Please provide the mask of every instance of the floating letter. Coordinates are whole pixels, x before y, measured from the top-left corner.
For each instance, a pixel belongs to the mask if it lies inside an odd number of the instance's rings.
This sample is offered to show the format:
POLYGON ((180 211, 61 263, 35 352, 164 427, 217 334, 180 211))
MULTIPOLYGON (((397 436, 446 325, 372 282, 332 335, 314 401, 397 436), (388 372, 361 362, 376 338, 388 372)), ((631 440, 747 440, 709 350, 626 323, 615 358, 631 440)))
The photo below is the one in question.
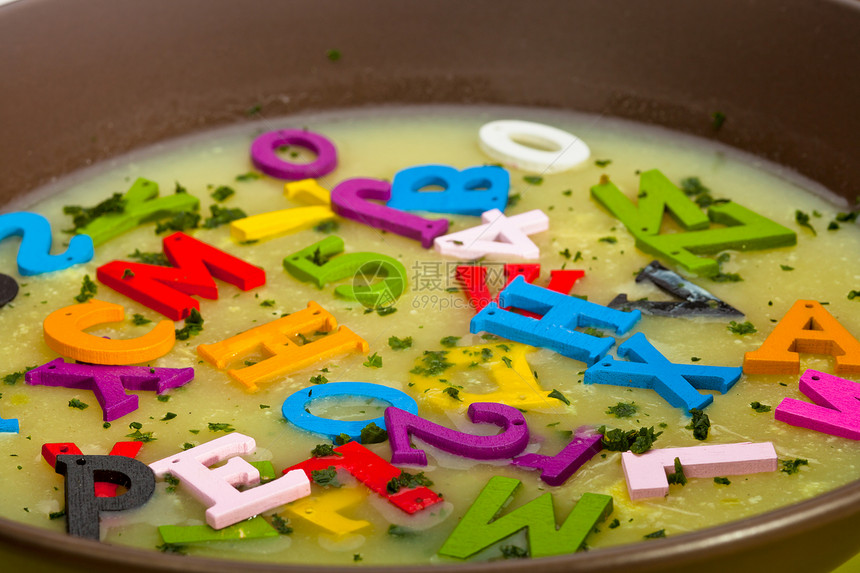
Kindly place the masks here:
POLYGON ((421 211, 479 216, 484 212, 494 208, 503 211, 507 205, 510 177, 506 169, 495 166, 485 166, 468 168, 461 171, 453 167, 442 165, 423 165, 404 169, 395 174, 391 189, 391 198, 388 202, 389 207, 405 211, 421 211), (443 189, 439 191, 421 191, 427 186, 438 186, 443 189))
POLYGON ((68 249, 62 254, 50 255, 52 240, 51 225, 43 215, 27 212, 16 212, 0 215, 0 241, 15 235, 22 237, 17 256, 18 273, 25 276, 40 274, 65 269, 77 264, 90 261, 94 255, 93 240, 88 236, 76 236, 71 238, 68 249))
POLYGON ((774 419, 796 426, 855 440, 860 440, 860 384, 828 374, 812 370, 806 370, 800 378, 799 389, 806 395, 813 400, 814 404, 790 398, 784 398, 775 410, 774 419))

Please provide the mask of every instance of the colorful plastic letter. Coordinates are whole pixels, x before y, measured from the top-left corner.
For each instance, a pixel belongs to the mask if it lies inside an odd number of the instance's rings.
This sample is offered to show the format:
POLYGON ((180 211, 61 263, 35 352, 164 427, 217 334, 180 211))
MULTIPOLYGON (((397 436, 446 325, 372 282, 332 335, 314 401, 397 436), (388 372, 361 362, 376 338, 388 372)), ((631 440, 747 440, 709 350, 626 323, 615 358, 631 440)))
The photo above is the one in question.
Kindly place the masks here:
MULTIPOLYGON (((64 455, 83 455, 79 448, 73 443, 47 443, 42 446, 41 453, 46 462, 55 469, 57 456, 64 455)), ((139 452, 143 444, 140 442, 116 442, 108 455, 113 456, 122 456, 130 458, 135 458, 139 452)), ((95 497, 112 497, 116 495, 118 484, 101 481, 96 481, 94 487, 95 497)))
POLYGON ((65 505, 67 530, 70 535, 99 540, 99 516, 101 512, 128 510, 144 505, 153 494, 155 487, 155 479, 151 470, 143 463, 125 456, 61 455, 56 458, 55 472, 65 476, 65 505), (121 495, 110 497, 96 497, 95 492, 96 475, 102 480, 124 486, 128 491, 121 495))
POLYGON ((209 299, 218 299, 218 288, 212 276, 247 291, 266 283, 265 271, 238 258, 180 232, 177 232, 163 239, 164 253, 174 267, 169 267, 122 261, 113 261, 99 267, 96 274, 100 282, 175 321, 188 317, 192 309, 199 309, 199 302, 189 295, 193 294, 209 299))
POLYGON ((369 521, 349 519, 338 513, 338 511, 357 504, 365 500, 367 496, 356 487, 343 487, 328 491, 320 496, 310 496, 295 502, 287 506, 285 511, 295 518, 306 520, 335 535, 343 535, 363 529, 371 525, 369 521))
MULTIPOLYGON (((468 296, 471 305, 478 313, 491 302, 497 302, 497 298, 491 295, 486 281, 487 268, 482 266, 468 265, 463 265, 456 268, 456 277, 468 296)), ((555 292, 567 295, 578 280, 584 276, 585 272, 581 270, 552 270, 550 282, 546 288, 555 292)), ((540 273, 540 264, 504 264, 505 286, 509 285, 517 276, 523 276, 526 282, 533 283, 538 277, 540 273)), ((535 317, 533 313, 524 313, 535 317)))
MULTIPOLYGON (((444 351, 444 360, 454 365, 446 374, 446 380, 454 383, 462 372, 480 368, 489 369, 490 380, 496 385, 496 389, 479 393, 460 389, 455 398, 445 391, 450 385, 434 377, 413 371, 410 381, 412 391, 425 404, 443 412, 464 408, 475 402, 497 402, 518 408, 543 411, 556 410, 564 406, 563 402, 548 397, 549 392, 541 388, 526 358, 526 353, 534 349, 527 346, 513 343, 501 344, 489 344, 454 348, 444 351)), ((420 369, 422 359, 418 358, 417 365, 420 369)))
POLYGON ((52 241, 51 225, 44 216, 29 212, 14 212, 0 216, 0 242, 11 236, 20 236, 21 240, 17 257, 18 273, 25 276, 34 275, 65 269, 77 264, 90 261, 94 255, 93 240, 88 236, 73 236, 65 253, 50 256, 52 241))
POLYGON ((572 439, 564 449, 554 456, 548 456, 537 454, 527 454, 514 458, 510 464, 519 467, 535 468, 542 470, 541 479, 550 486, 560 486, 584 464, 603 449, 601 434, 597 434, 584 426, 577 429, 572 439))
POLYGON ((663 497, 670 493, 666 470, 674 470, 674 460, 678 457, 687 478, 728 476, 777 471, 777 455, 772 443, 738 443, 651 450, 641 455, 636 455, 629 451, 622 454, 622 465, 631 499, 636 500, 655 497, 663 497))
POLYGON ((468 434, 447 428, 400 409, 392 407, 386 408, 385 417, 392 453, 391 460, 393 464, 428 465, 425 451, 410 446, 411 435, 441 450, 468 458, 485 460, 510 458, 522 452, 528 444, 529 432, 525 419, 518 409, 504 404, 481 402, 476 402, 469 405, 467 412, 470 420, 474 423, 488 423, 500 426, 503 430, 498 434, 489 436, 468 434))
POLYGON ((85 303, 73 305, 56 310, 46 317, 43 323, 43 333, 46 344, 53 350, 64 356, 83 362, 94 364, 118 365, 137 364, 153 360, 166 354, 172 349, 175 342, 175 331, 174 324, 168 320, 161 321, 148 333, 136 338, 121 340, 107 339, 84 332, 86 328, 105 323, 122 321, 124 317, 124 308, 119 305, 94 299, 85 303))
POLYGON ((197 347, 198 354, 217 368, 223 369, 232 361, 260 347, 271 356, 253 365, 231 370, 226 373, 252 391, 258 390, 257 383, 287 374, 329 357, 351 351, 366 352, 368 348, 367 342, 345 326, 337 327, 336 318, 312 300, 305 309, 249 330, 214 344, 202 344, 197 347), (290 338, 299 334, 308 335, 318 331, 334 333, 309 343, 300 345, 290 338))
POLYGON ((290 274, 304 282, 312 282, 321 289, 328 283, 347 278, 353 278, 353 284, 341 285, 335 288, 335 295, 351 300, 357 300, 367 308, 377 308, 387 306, 397 301, 406 288, 406 269, 401 262, 387 255, 371 252, 365 252, 342 254, 344 250, 344 242, 339 236, 331 235, 284 258, 283 265, 290 274))
POLYGON ((214 529, 208 525, 199 525, 181 526, 173 525, 159 526, 158 531, 164 543, 171 544, 180 544, 210 541, 254 539, 272 537, 276 537, 280 534, 261 516, 259 516, 219 530, 214 529))
POLYGON ((630 330, 641 318, 640 311, 623 312, 526 283, 523 278, 517 277, 500 293, 499 302, 500 306, 521 309, 541 315, 539 320, 501 309, 493 302, 471 319, 470 332, 475 333, 484 331, 529 345, 548 348, 568 357, 579 360, 591 365, 604 356, 615 342, 611 337, 600 338, 576 331, 574 327, 591 326, 606 328, 614 327, 617 334, 622 334, 630 330))
POLYGON ((238 433, 232 433, 155 462, 149 466, 158 478, 168 473, 180 479, 180 487, 188 488, 191 494, 208 507, 206 511, 206 522, 215 529, 220 529, 310 494, 310 482, 303 472, 288 472, 280 478, 241 492, 235 487, 239 485, 254 485, 260 481, 259 470, 237 455, 252 453, 256 447, 255 439, 238 433), (226 459, 227 463, 214 469, 208 467, 226 459))
POLYGON ((312 227, 318 224, 336 218, 330 207, 330 192, 318 185, 315 179, 303 179, 303 180, 285 184, 284 194, 288 199, 301 201, 312 204, 310 206, 285 209, 248 217, 231 222, 230 227, 232 237, 238 241, 255 241, 286 233, 292 233, 312 227))
POLYGON ((138 395, 126 394, 125 390, 152 391, 160 394, 168 389, 183 386, 194 378, 194 368, 155 368, 135 366, 114 366, 68 363, 58 358, 25 373, 25 381, 30 385, 56 386, 93 391, 103 410, 103 420, 112 421, 138 409, 138 395))
POLYGON ((688 197, 664 175, 659 170, 653 169, 641 173, 640 178, 638 203, 635 207, 628 198, 610 181, 606 180, 591 188, 591 195, 626 226, 634 236, 659 234, 664 213, 668 211, 683 229, 688 231, 707 229, 710 224, 709 219, 696 203, 688 197))
POLYGON ((376 204, 370 200, 389 201, 391 194, 390 184, 386 181, 371 179, 356 178, 343 181, 334 188, 331 195, 332 210, 339 215, 374 228, 385 230, 405 237, 420 241, 424 249, 432 246, 434 239, 447 232, 449 221, 445 219, 430 220, 383 205, 376 204))
POLYGON ((0 433, 19 433, 19 423, 18 419, 12 418, 7 419, 0 417, 0 433))
POLYGON ((502 517, 496 517, 521 484, 520 480, 495 475, 489 481, 440 549, 439 554, 461 559, 465 559, 493 544, 527 527, 529 552, 532 557, 542 557, 572 553, 580 549, 589 533, 613 511, 612 496, 598 494, 584 493, 561 526, 557 527, 552 495, 549 491, 502 517))
POLYGON ((748 374, 789 374, 798 373, 800 369, 800 353, 827 354, 835 356, 835 374, 853 374, 860 373, 860 344, 819 302, 811 300, 798 300, 783 317, 758 350, 745 353, 743 367, 744 372, 748 374))
POLYGON ((508 170, 495 166, 472 167, 462 170, 443 165, 423 165, 403 169, 394 175, 391 190, 391 198, 388 202, 389 207, 405 211, 421 211, 479 216, 484 212, 494 208, 503 211, 507 204, 510 181, 508 170), (420 191, 427 186, 441 186, 443 191, 420 191))
POLYGON ((441 497, 427 487, 403 488, 392 494, 388 489, 389 482, 400 475, 402 471, 357 442, 351 441, 334 449, 338 455, 314 457, 284 470, 284 474, 299 469, 304 471, 309 479, 313 471, 326 469, 332 466, 347 471, 360 482, 404 512, 412 514, 442 501, 441 497))
POLYGON ((745 251, 795 245, 796 233, 733 202, 712 205, 706 218, 697 205, 688 198, 657 170, 650 170, 641 175, 639 204, 636 208, 613 183, 606 180, 591 188, 592 196, 623 222, 635 239, 639 249, 664 258, 693 272, 702 275, 715 275, 719 270, 717 262, 712 259, 698 257, 699 254, 711 254, 730 249, 745 251), (662 215, 667 208, 687 232, 659 234, 662 215), (708 227, 708 221, 725 226, 718 228, 708 227))
POLYGON ((777 407, 774 415, 775 419, 795 426, 802 427, 828 434, 860 441, 860 384, 831 375, 813 370, 806 370, 800 378, 799 389, 815 403, 810 403, 790 398, 783 399, 777 407))
POLYGON ((251 147, 251 158, 255 166, 267 175, 284 180, 298 180, 325 176, 333 171, 337 165, 337 152, 335 147, 329 139, 319 134, 305 130, 293 129, 288 129, 268 132, 264 133, 255 139, 251 147), (302 163, 290 162, 280 157, 276 152, 278 148, 291 145, 303 147, 317 155, 316 159, 309 163, 302 163))
POLYGON ((724 367, 690 364, 676 364, 671 362, 655 349, 642 333, 638 332, 620 345, 617 352, 619 357, 628 357, 629 361, 625 362, 606 357, 586 370, 583 381, 587 384, 606 384, 653 389, 671 405, 683 409, 686 414, 693 408, 701 409, 713 402, 713 396, 700 394, 697 389, 715 390, 724 394, 738 381, 742 373, 742 369, 738 367, 724 367))
POLYGON ((142 178, 138 178, 124 195, 125 205, 121 213, 108 213, 100 216, 78 231, 78 233, 90 236, 94 245, 99 245, 146 222, 183 212, 197 210, 199 206, 199 200, 193 196, 186 193, 178 193, 158 198, 159 186, 155 182, 142 178))
POLYGON ((582 140, 573 134, 545 124, 518 120, 496 120, 483 125, 479 131, 479 141, 481 149, 491 158, 514 168, 541 174, 559 173, 573 168, 585 162, 590 155, 590 149, 582 140))
POLYGON ((796 233, 785 227, 734 202, 713 205, 707 212, 712 222, 725 226, 681 233, 670 233, 658 235, 641 235, 636 237, 637 248, 657 256, 662 256, 671 262, 699 275, 710 276, 719 272, 719 266, 716 260, 697 256, 705 254, 713 254, 730 249, 742 251, 766 249, 796 245, 796 233))
POLYGON ((16 280, 12 277, 6 274, 0 273, 0 307, 4 306, 8 303, 15 299, 19 291, 19 286, 16 280))
POLYGON ((306 431, 324 435, 333 441, 339 434, 347 434, 351 440, 360 442, 361 430, 371 422, 383 429, 387 428, 383 416, 373 419, 352 421, 323 418, 311 414, 307 408, 312 401, 322 398, 331 398, 339 396, 375 399, 417 415, 418 406, 414 399, 402 391, 379 384, 356 382, 336 382, 299 390, 290 395, 282 404, 282 415, 291 423, 306 431))
POLYGON ((539 247, 527 236, 548 230, 549 226, 549 218, 539 209, 507 217, 497 208, 482 213, 483 224, 436 238, 434 242, 435 249, 442 254, 462 259, 475 259, 489 255, 515 256, 527 259, 537 259, 540 255, 539 247))
POLYGON ((626 294, 618 294, 607 306, 614 309, 625 310, 639 309, 644 314, 673 317, 696 316, 712 316, 724 318, 743 317, 743 313, 719 299, 709 292, 668 269, 655 260, 640 271, 636 278, 637 283, 649 281, 662 290, 676 297, 682 301, 669 301, 629 300, 626 294))

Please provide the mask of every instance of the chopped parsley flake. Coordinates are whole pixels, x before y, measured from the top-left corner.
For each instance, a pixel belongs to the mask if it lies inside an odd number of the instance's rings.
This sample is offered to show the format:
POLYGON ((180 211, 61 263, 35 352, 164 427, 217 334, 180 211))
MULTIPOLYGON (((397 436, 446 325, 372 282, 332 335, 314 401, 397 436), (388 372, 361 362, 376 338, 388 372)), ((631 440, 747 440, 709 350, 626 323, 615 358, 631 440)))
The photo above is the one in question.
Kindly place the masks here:
POLYGON ((228 423, 215 423, 209 422, 208 427, 209 431, 215 432, 222 431, 226 433, 230 433, 236 431, 234 427, 228 423))
POLYGON ((750 403, 750 407, 757 413, 763 413, 770 412, 772 409, 771 405, 763 404, 757 401, 755 401, 750 403))
POLYGON ((271 516, 272 522, 272 526, 277 530, 280 535, 289 535, 293 533, 293 528, 289 526, 289 520, 285 519, 276 513, 271 516))
POLYGON ((852 290, 848 293, 847 298, 849 300, 853 300, 859 298, 860 298, 860 291, 856 290, 852 290))
POLYGON ((532 185, 538 185, 542 184, 543 180, 543 176, 531 175, 527 175, 522 178, 527 184, 532 185))
POLYGON ((203 228, 212 229, 231 222, 237 220, 247 217, 246 213, 242 209, 236 208, 231 209, 223 208, 217 205, 210 205, 211 216, 204 221, 203 228))
POLYGON ((715 484, 726 485, 730 485, 731 483, 729 479, 725 477, 714 477, 713 480, 715 484))
POLYGON ((341 59, 342 55, 340 51, 336 49, 330 49, 325 52, 326 57, 331 61, 336 62, 341 59))
POLYGON ((783 466, 780 471, 786 473, 790 475, 800 472, 800 466, 804 466, 808 465, 808 460, 799 458, 791 460, 780 460, 781 465, 783 466))
POLYGON ((111 197, 99 203, 93 207, 83 207, 75 205, 68 205, 63 207, 64 214, 71 215, 73 219, 74 228, 65 232, 73 234, 77 232, 82 228, 103 215, 113 213, 123 213, 127 202, 123 197, 121 193, 114 193, 111 197))
POLYGON ((515 545, 504 545, 500 547, 500 550, 504 559, 519 559, 528 558, 530 555, 529 550, 515 545))
POLYGON ((643 536, 645 539, 649 539, 662 538, 666 537, 665 529, 661 529, 645 535, 643 536))
POLYGON ((236 176, 235 180, 240 182, 244 182, 256 180, 261 178, 262 176, 261 174, 254 172, 246 172, 248 173, 241 174, 236 176))
POLYGON ((332 220, 324 221, 315 226, 314 229, 315 231, 328 234, 337 231, 339 228, 339 224, 336 220, 332 220))
POLYGON ((160 234, 167 231, 182 231, 199 228, 200 214, 192 211, 184 211, 176 213, 170 218, 165 221, 159 221, 156 226, 155 233, 160 234))
POLYGON ((141 314, 135 313, 132 318, 132 324, 138 326, 146 325, 152 322, 150 319, 148 319, 141 314))
POLYGON ((610 529, 614 529, 620 526, 620 522, 619 519, 615 518, 608 526, 610 529))
POLYGON ((366 361, 363 362, 363 366, 371 368, 380 368, 383 366, 383 362, 382 357, 378 355, 375 351, 373 354, 368 356, 366 361))
POLYGON ((603 434, 602 442, 605 449, 612 451, 619 451, 624 452, 629 450, 638 455, 650 450, 656 440, 663 432, 655 432, 653 426, 648 428, 642 427, 638 430, 626 430, 619 429, 607 430, 605 426, 601 426, 598 430, 598 433, 603 434))
POLYGON ((566 405, 570 405, 569 399, 556 389, 553 389, 547 396, 550 398, 554 398, 566 404, 566 405))
POLYGON ((391 524, 388 529, 387 532, 390 536, 402 538, 405 537, 412 537, 417 535, 417 531, 400 525, 391 524))
POLYGON ((91 280, 88 274, 84 276, 80 292, 74 299, 78 302, 83 303, 94 297, 97 293, 97 284, 91 280))
POLYGON ((459 395, 460 390, 457 387, 449 386, 443 389, 443 393, 458 401, 462 401, 459 395))
POLYGON ((690 412, 692 419, 690 423, 684 428, 693 430, 693 435, 695 439, 702 441, 706 440, 709 434, 710 422, 708 415, 701 410, 694 407, 690 412))
POLYGON ((324 375, 320 374, 318 375, 312 376, 309 380, 309 382, 316 385, 329 383, 329 381, 324 375))
POLYGON ((423 474, 425 472, 420 472, 416 474, 411 474, 402 470, 399 476, 391 479, 387 485, 387 492, 391 495, 398 493, 401 488, 408 488, 409 489, 421 486, 432 486, 433 482, 423 474))
POLYGON ((511 207, 512 208, 516 206, 520 201, 521 200, 521 196, 520 192, 515 194, 509 195, 508 200, 507 207, 511 207))
POLYGON ((725 114, 720 111, 716 111, 711 114, 712 122, 712 126, 715 132, 716 131, 720 130, 723 125, 727 119, 725 114))
POLYGON ((667 479, 669 484, 675 484, 683 486, 686 485, 687 481, 683 468, 678 457, 674 458, 674 473, 667 474, 667 479))
POLYGON ((781 270, 786 271, 793 271, 794 269, 795 268, 788 265, 780 264, 780 266, 781 270))
POLYGON ((164 543, 155 547, 156 549, 163 553, 168 553, 172 554, 185 555, 187 550, 187 546, 186 545, 171 543, 164 543))
POLYGON ((311 477, 313 482, 323 487, 333 487, 338 488, 342 486, 337 479, 337 473, 334 466, 330 466, 326 469, 318 470, 312 470, 311 477))
POLYGON ((128 255, 127 256, 131 258, 140 260, 142 263, 159 266, 164 266, 168 267, 171 266, 168 260, 164 254, 159 252, 142 252, 138 249, 135 249, 135 252, 128 255))
POLYGON ((508 368, 512 368, 512 361, 509 357, 505 356, 501 358, 501 359, 506 366, 508 368))
POLYGON ((235 190, 227 186, 220 186, 210 195, 215 201, 222 202, 228 198, 235 194, 235 190))
POLYGON ((613 236, 607 236, 598 239, 598 242, 604 242, 609 244, 613 244, 617 243, 617 238, 613 236))
POLYGON ((440 344, 444 347, 450 348, 456 346, 461 337, 453 336, 446 336, 440 340, 440 344))
POLYGON ((727 326, 728 330, 734 334, 740 335, 744 335, 751 334, 757 332, 756 328, 748 321, 741 323, 735 321, 731 321, 729 325, 727 326))
POLYGON ((391 336, 388 340, 388 346, 394 350, 401 350, 409 348, 412 346, 412 342, 413 340, 411 336, 402 338, 402 339, 395 336, 391 336))
POLYGON ((267 299, 261 302, 260 301, 260 306, 263 307, 273 307, 276 303, 277 302, 273 299, 267 299))
POLYGON ((311 450, 311 455, 316 458, 335 455, 341 456, 342 454, 336 452, 331 444, 319 444, 311 450))
POLYGON ((89 407, 89 405, 83 402, 76 398, 72 398, 74 399, 69 400, 68 405, 69 407, 81 410, 83 410, 89 407))
POLYGON ((153 432, 141 432, 139 428, 132 433, 125 436, 130 438, 134 441, 145 443, 151 442, 156 440, 157 438, 153 437, 153 432))
POLYGON ((65 516, 65 510, 61 510, 56 512, 50 512, 48 516, 50 520, 53 520, 61 518, 65 516))
MULTIPOLYGON (((425 351, 420 360, 424 364, 413 368, 410 373, 426 376, 436 376, 440 374, 450 367, 455 365, 447 361, 446 356, 448 352, 446 349, 441 351, 425 351)), ((492 355, 492 350, 489 354, 492 355)))
POLYGON ((599 167, 605 167, 611 164, 613 160, 609 159, 597 159, 599 160, 595 160, 594 164, 599 167))
POLYGON ((192 308, 189 315, 184 322, 185 326, 181 329, 175 330, 175 336, 177 340, 186 340, 200 333, 203 329, 204 320, 197 309, 192 308))
POLYGON ((631 417, 638 412, 638 406, 636 406, 634 402, 627 403, 619 402, 614 406, 609 406, 605 413, 608 414, 613 415, 617 418, 624 418, 631 417))
POLYGON ((369 422, 360 432, 360 440, 362 444, 366 444, 381 443, 388 440, 388 432, 373 422, 369 422))
POLYGON ((167 412, 161 420, 162 421, 168 421, 173 419, 177 417, 177 414, 172 412, 167 412))
POLYGON ((800 210, 796 210, 795 215, 795 221, 799 226, 807 228, 811 231, 814 236, 817 236, 817 232, 811 224, 810 221, 810 215, 800 210))

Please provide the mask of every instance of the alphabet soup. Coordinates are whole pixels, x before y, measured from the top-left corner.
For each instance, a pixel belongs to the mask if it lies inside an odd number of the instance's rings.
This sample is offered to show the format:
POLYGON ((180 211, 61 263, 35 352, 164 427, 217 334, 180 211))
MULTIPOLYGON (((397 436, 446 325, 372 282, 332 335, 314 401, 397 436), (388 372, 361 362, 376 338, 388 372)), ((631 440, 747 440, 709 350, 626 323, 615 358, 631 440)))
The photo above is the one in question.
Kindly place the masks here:
POLYGON ((287 563, 398 564, 547 556, 671 536, 764 512, 822 493, 858 478, 860 331, 857 215, 824 199, 814 184, 726 148, 605 118, 501 108, 437 108, 324 114, 252 123, 174 142, 71 176, 0 216, 6 240, 0 249, 4 379, 0 400, 5 518, 111 543, 189 554, 287 563))

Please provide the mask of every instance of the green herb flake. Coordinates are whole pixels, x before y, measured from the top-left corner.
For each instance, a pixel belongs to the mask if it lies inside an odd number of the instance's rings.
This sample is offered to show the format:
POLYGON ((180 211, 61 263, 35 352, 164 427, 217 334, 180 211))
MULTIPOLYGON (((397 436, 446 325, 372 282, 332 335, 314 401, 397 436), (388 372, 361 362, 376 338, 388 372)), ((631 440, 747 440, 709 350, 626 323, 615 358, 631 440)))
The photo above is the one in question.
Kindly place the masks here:
POLYGON ((557 389, 553 389, 547 396, 547 397, 556 399, 562 402, 566 405, 570 406, 570 400, 559 391, 557 389))
POLYGON ((135 252, 128 255, 127 256, 131 258, 136 259, 145 264, 169 267, 171 266, 168 260, 164 254, 159 252, 142 252, 138 249, 135 249, 135 252))
POLYGON ((595 166, 603 168, 611 164, 613 160, 609 159, 599 159, 594 161, 595 166))
POLYGON ((450 348, 456 346, 461 337, 453 336, 446 336, 440 340, 440 344, 444 347, 450 348))
POLYGON ((535 175, 526 175, 522 178, 527 184, 532 185, 541 185, 543 181, 543 177, 535 175))
POLYGON ((411 474, 402 470, 399 476, 391 479, 388 483, 386 488, 389 495, 393 495, 399 492, 403 488, 409 489, 423 486, 428 487, 433 485, 432 481, 424 475, 424 471, 417 474, 411 474))
POLYGON ((503 559, 521 559, 528 558, 530 555, 529 550, 516 545, 502 545, 500 549, 503 559))
POLYGON ((111 427, 111 423, 109 422, 104 422, 103 424, 103 428, 105 429, 109 429, 111 427))
POLYGON ((289 520, 285 519, 277 514, 273 514, 271 517, 272 526, 275 528, 280 535, 289 535, 293 533, 293 528, 289 526, 289 520))
POLYGON ((810 215, 800 210, 795 210, 795 221, 799 226, 807 228, 811 231, 814 236, 817 236, 817 232, 811 224, 810 221, 810 215))
POLYGON ((261 174, 254 172, 248 172, 243 174, 237 175, 235 178, 236 181, 243 182, 253 181, 261 178, 262 176, 261 174))
POLYGON ((661 529, 645 535, 642 537, 646 539, 665 538, 666 536, 665 529, 661 529))
POLYGON ((130 438, 134 441, 145 443, 151 442, 156 440, 157 438, 153 437, 153 432, 141 432, 140 429, 136 429, 133 433, 125 435, 130 438))
POLYGON ((135 313, 132 318, 132 324, 136 326, 140 326, 148 324, 152 322, 152 321, 141 314, 135 313))
POLYGON ((316 470, 312 470, 311 475, 312 481, 318 485, 328 488, 329 487, 333 487, 338 488, 342 486, 337 479, 337 473, 334 466, 330 466, 326 469, 316 470))
POLYGON ((712 123, 712 127, 714 131, 720 130, 724 124, 727 118, 723 112, 719 111, 716 111, 711 114, 712 123))
POLYGON ((217 432, 222 431, 226 433, 230 433, 236 431, 232 425, 228 423, 215 423, 209 422, 208 427, 209 431, 213 432, 217 432))
POLYGON ((67 233, 73 234, 90 224, 94 220, 104 215, 112 213, 123 213, 127 202, 123 197, 121 193, 114 193, 111 197, 99 203, 93 207, 83 207, 75 205, 68 205, 63 207, 64 214, 73 216, 73 229, 67 230, 67 233))
POLYGON ((799 458, 791 460, 779 460, 782 467, 780 471, 789 474, 787 475, 792 475, 800 471, 800 466, 808 466, 808 460, 799 458))
POLYGON ((445 394, 458 401, 462 401, 462 399, 459 395, 460 390, 457 387, 449 386, 445 388, 441 391, 445 394))
POLYGON ((396 350, 402 350, 410 348, 412 345, 413 340, 411 336, 407 337, 401 338, 395 336, 391 336, 388 340, 388 344, 391 349, 396 350))
POLYGON ((684 428, 693 430, 693 437, 698 440, 703 441, 707 439, 709 433, 710 423, 708 415, 701 410, 694 407, 690 412, 692 418, 690 423, 684 428))
POLYGON ((381 443, 388 440, 388 432, 373 422, 369 422, 360 432, 360 443, 365 444, 381 443))
POLYGON ((343 455, 337 452, 336 452, 331 444, 319 444, 311 450, 311 455, 316 458, 336 455, 341 456, 343 455))
POLYGON ((607 236, 598 239, 598 242, 602 242, 610 244, 614 244, 617 243, 617 238, 613 236, 607 236))
POLYGON ((203 318, 197 309, 192 308, 189 315, 184 322, 185 326, 181 329, 175 329, 175 338, 178 340, 186 340, 200 333, 203 329, 204 320, 203 318))
POLYGON ((757 331, 753 324, 748 321, 741 323, 735 321, 731 321, 727 328, 731 333, 739 335, 745 335, 750 334, 758 332, 757 331))
POLYGON ((164 543, 155 547, 157 550, 163 553, 175 554, 180 555, 185 555, 187 552, 187 546, 182 544, 168 543, 164 543))
POLYGON ((604 448, 610 451, 619 451, 624 452, 629 450, 638 455, 650 450, 656 440, 663 432, 655 432, 653 426, 648 428, 642 427, 638 430, 627 430, 617 429, 607 430, 605 426, 601 426, 597 431, 604 436, 602 440, 604 448))
POLYGON ((267 299, 260 302, 259 306, 266 308, 267 308, 275 306, 276 302, 274 299, 267 299))
POLYGON ((514 193, 516 194, 509 195, 508 200, 507 207, 513 208, 514 207, 520 202, 521 198, 522 198, 520 193, 514 193))
POLYGON ((161 419, 160 421, 168 421, 173 419, 177 417, 177 414, 172 412, 167 412, 161 419))
POLYGON ((675 484, 683 486, 686 485, 687 481, 680 459, 677 456, 674 460, 674 473, 667 474, 667 480, 670 485, 675 484))
POLYGON ((242 219, 247 217, 246 213, 241 209, 237 208, 230 209, 221 207, 217 205, 210 205, 211 216, 206 219, 203 224, 203 227, 207 229, 212 229, 236 220, 242 219))
POLYGON ((375 351, 373 354, 368 356, 366 361, 362 363, 364 367, 375 368, 380 368, 383 366, 383 362, 382 357, 378 355, 375 351))
POLYGON ((417 531, 400 525, 391 524, 387 531, 388 535, 395 537, 402 538, 409 537, 413 537, 417 535, 417 531))
POLYGON ((95 296, 98 288, 96 283, 91 280, 88 274, 84 276, 79 294, 73 298, 78 302, 82 303, 86 302, 95 296))
POLYGON ((724 477, 714 477, 713 480, 715 484, 724 485, 729 485, 732 483, 731 482, 728 478, 724 477))
POLYGON ((216 201, 222 202, 230 197, 235 194, 235 190, 227 186, 219 186, 214 192, 209 195, 216 201))
POLYGON ((507 368, 513 368, 512 364, 512 360, 508 357, 504 355, 501 359, 507 368))
POLYGON ((56 512, 50 512, 48 516, 50 520, 55 520, 64 517, 66 514, 65 510, 61 510, 56 512))
POLYGON ((173 214, 172 217, 164 221, 159 221, 156 226, 155 233, 160 234, 167 231, 184 231, 199 228, 200 214, 192 211, 183 211, 178 213, 173 214))
POLYGON ((76 398, 72 398, 74 399, 69 400, 68 405, 69 407, 81 410, 83 410, 89 407, 89 405, 83 402, 76 398))
POLYGON ((335 62, 339 61, 341 59, 342 55, 340 51, 336 49, 330 49, 325 52, 325 55, 330 61, 335 62))
POLYGON ((332 219, 333 220, 324 221, 318 224, 313 229, 318 232, 327 234, 335 232, 339 229, 339 224, 336 220, 332 219))
POLYGON ((440 351, 425 351, 420 360, 422 364, 411 369, 409 373, 430 377, 439 375, 454 364, 446 360, 448 350, 442 350, 440 351))
POLYGON ((319 375, 315 375, 311 377, 310 376, 309 382, 316 385, 329 383, 329 381, 324 375, 320 374, 319 375))
POLYGON ((339 435, 334 437, 334 443, 339 446, 347 443, 352 440, 351 439, 349 435, 344 433, 340 433, 339 435))
POLYGON ((788 265, 780 264, 780 266, 781 270, 786 271, 793 271, 794 269, 795 268, 788 265))
POLYGON ((772 407, 770 405, 759 403, 761 402, 756 401, 750 403, 750 407, 757 413, 766 413, 771 411, 772 407))
POLYGON ((386 306, 384 307, 377 307, 376 312, 378 316, 387 316, 396 312, 397 312, 397 308, 393 306, 386 306))
POLYGON ((626 418, 634 416, 638 412, 639 408, 632 402, 627 403, 623 402, 619 402, 614 406, 609 406, 605 413, 608 414, 613 415, 617 418, 626 418))
POLYGON ((849 300, 854 300, 858 298, 860 298, 860 290, 852 290, 848 293, 847 298, 849 300))

